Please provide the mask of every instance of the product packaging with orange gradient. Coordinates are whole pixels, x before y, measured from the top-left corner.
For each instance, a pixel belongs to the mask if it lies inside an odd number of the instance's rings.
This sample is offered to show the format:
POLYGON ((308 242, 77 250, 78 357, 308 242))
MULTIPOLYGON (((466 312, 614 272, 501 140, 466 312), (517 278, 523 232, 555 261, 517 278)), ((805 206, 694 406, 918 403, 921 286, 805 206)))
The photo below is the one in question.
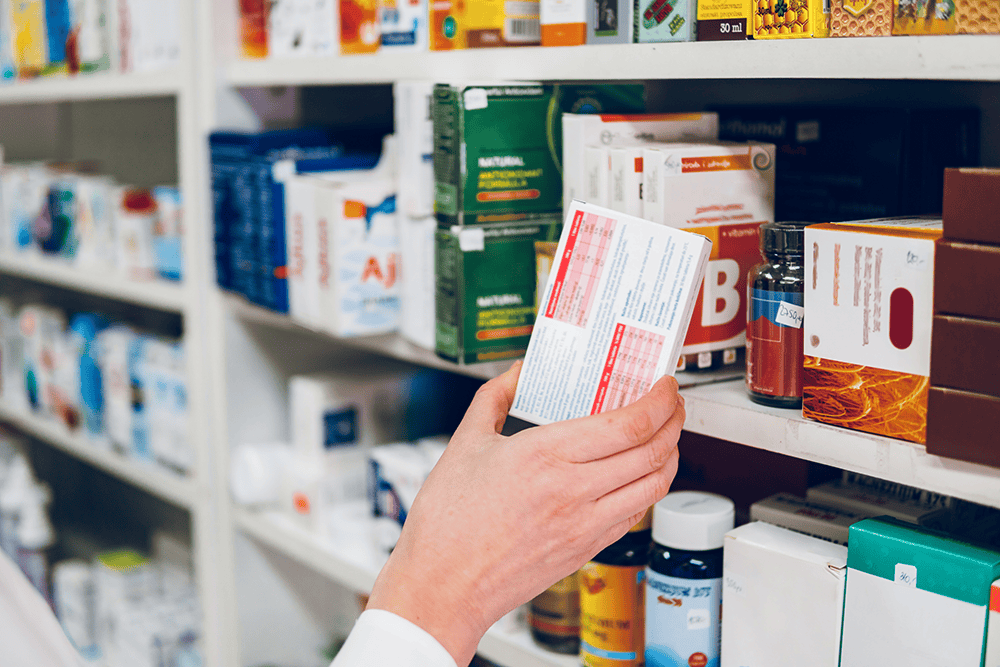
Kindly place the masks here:
POLYGON ((806 274, 804 340, 803 415, 818 421, 918 443, 925 443, 930 364, 935 242, 942 235, 941 219, 897 218, 809 226, 805 233, 806 274))
POLYGON ((747 274, 759 260, 759 225, 774 220, 775 145, 765 143, 677 143, 648 148, 643 152, 643 217, 647 220, 707 236, 713 244, 706 274, 684 343, 683 354, 688 357, 686 364, 706 368, 735 363, 740 349, 744 347, 747 315, 747 274))

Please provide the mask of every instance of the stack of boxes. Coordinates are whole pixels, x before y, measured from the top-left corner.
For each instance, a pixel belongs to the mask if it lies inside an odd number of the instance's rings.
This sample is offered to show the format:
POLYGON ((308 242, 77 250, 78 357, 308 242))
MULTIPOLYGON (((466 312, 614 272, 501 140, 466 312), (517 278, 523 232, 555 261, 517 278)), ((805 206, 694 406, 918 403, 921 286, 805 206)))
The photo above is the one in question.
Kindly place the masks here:
POLYGON ((1000 423, 1000 364, 996 352, 1000 344, 1000 297, 995 288, 1000 280, 1000 169, 948 169, 945 176, 944 236, 937 246, 935 257, 934 310, 931 365, 927 425, 927 448, 929 453, 1000 467, 1000 448, 996 443, 995 425, 1000 423))

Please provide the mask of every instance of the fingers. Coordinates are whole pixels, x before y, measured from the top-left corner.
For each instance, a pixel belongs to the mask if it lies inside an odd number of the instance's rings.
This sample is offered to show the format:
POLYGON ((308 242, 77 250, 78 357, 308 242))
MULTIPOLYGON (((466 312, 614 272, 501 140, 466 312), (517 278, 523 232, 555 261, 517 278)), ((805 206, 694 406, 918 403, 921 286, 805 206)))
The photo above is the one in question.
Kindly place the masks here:
POLYGON ((517 360, 508 371, 484 384, 477 392, 472 402, 456 432, 463 431, 469 431, 475 433, 500 433, 513 403, 522 361, 517 360))
POLYGON ((596 501, 595 513, 598 521, 604 520, 610 523, 615 523, 643 511, 660 500, 667 494, 676 474, 679 460, 679 450, 675 447, 671 452, 665 465, 661 468, 633 482, 608 493, 596 501))
POLYGON ((607 413, 564 422, 558 427, 565 430, 560 434, 566 458, 573 462, 585 462, 603 459, 646 442, 664 426, 674 413, 679 399, 677 382, 672 376, 665 376, 656 382, 647 394, 631 404, 607 413))
POLYGON ((585 481, 585 490, 591 498, 597 498, 629 484, 664 467, 668 462, 675 449, 682 430, 686 414, 682 405, 678 404, 671 418, 645 443, 602 459, 586 463, 580 466, 580 473, 585 481))

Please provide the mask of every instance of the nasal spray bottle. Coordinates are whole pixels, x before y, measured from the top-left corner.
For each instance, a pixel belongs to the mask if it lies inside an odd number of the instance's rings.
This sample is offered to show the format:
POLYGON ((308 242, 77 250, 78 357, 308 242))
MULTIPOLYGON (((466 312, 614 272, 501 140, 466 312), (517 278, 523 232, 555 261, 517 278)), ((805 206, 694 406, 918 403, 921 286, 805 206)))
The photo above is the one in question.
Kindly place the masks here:
POLYGON ((54 543, 54 532, 48 517, 47 507, 51 500, 51 490, 44 484, 31 484, 21 509, 17 530, 18 545, 17 562, 29 580, 51 606, 52 602, 48 584, 48 561, 47 550, 54 543))

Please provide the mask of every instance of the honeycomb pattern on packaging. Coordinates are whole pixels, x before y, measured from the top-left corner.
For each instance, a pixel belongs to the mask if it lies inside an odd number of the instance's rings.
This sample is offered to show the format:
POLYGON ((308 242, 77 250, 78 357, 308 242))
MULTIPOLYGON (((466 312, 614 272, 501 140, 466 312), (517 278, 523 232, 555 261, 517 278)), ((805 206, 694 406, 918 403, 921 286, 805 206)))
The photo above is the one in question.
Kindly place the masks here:
POLYGON ((888 36, 892 34, 892 18, 893 6, 891 0, 874 0, 866 3, 852 2, 848 0, 833 0, 831 8, 831 36, 888 36))
POLYGON ((777 35, 809 33, 809 13, 807 0, 757 0, 754 15, 754 36, 758 38, 777 35))
POLYGON ((956 32, 972 34, 1000 34, 1000 0, 956 0, 956 32))

